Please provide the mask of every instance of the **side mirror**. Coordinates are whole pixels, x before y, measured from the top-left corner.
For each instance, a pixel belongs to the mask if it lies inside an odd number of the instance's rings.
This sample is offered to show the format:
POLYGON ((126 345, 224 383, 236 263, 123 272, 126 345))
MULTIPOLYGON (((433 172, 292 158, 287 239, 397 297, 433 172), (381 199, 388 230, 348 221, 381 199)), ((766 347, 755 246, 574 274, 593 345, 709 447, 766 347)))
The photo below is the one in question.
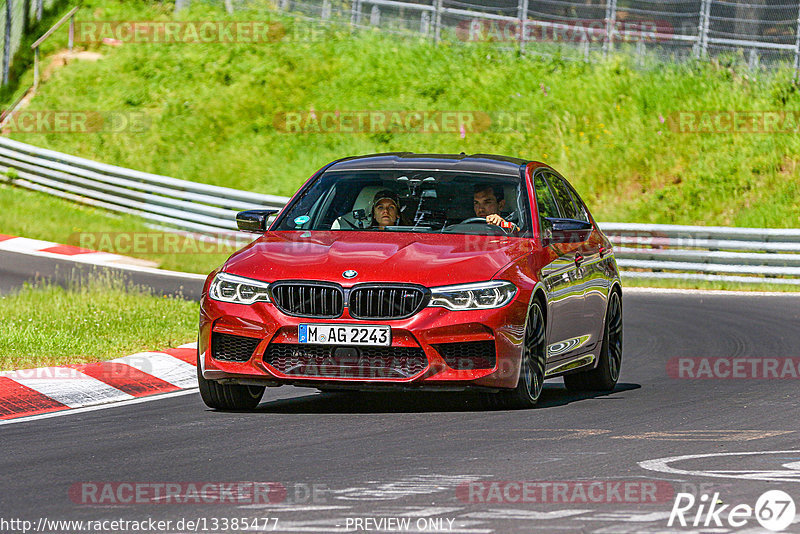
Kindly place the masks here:
POLYGON ((578 243, 588 240, 593 228, 592 224, 588 222, 573 219, 551 218, 543 218, 542 238, 543 246, 547 246, 554 243, 578 243))
POLYGON ((240 231, 255 233, 265 233, 267 226, 267 221, 270 216, 277 214, 280 210, 248 210, 239 212, 236 217, 236 222, 240 231))

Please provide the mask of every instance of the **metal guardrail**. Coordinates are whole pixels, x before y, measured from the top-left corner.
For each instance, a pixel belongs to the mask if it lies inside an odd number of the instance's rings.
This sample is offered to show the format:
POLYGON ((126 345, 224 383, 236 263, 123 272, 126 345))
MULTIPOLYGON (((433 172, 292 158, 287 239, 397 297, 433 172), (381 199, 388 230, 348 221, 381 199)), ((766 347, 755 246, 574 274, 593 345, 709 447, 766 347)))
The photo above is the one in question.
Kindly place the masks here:
MULTIPOLYGON (((15 185, 91 205, 144 218, 149 224, 213 236, 229 236, 236 233, 235 215, 239 210, 281 208, 289 201, 287 197, 259 194, 172 178, 96 162, 0 137, 0 171, 15 185)), ((615 257, 627 278, 703 280, 752 283, 800 284, 800 229, 768 229, 623 223, 600 223, 601 227, 615 245, 615 257)))
POLYGON ((114 166, 41 148, 0 137, 0 174, 14 168, 10 181, 18 186, 118 212, 136 215, 143 218, 151 224, 165 225, 187 231, 210 235, 230 234, 236 231, 235 214, 240 210, 282 208, 289 199, 285 197, 246 192, 229 188, 198 183, 114 166))
POLYGON ((623 223, 601 223, 601 227, 615 245, 615 254, 619 267, 624 270, 627 277, 634 278, 701 280, 754 283, 794 284, 800 286, 800 229, 767 229, 623 223))

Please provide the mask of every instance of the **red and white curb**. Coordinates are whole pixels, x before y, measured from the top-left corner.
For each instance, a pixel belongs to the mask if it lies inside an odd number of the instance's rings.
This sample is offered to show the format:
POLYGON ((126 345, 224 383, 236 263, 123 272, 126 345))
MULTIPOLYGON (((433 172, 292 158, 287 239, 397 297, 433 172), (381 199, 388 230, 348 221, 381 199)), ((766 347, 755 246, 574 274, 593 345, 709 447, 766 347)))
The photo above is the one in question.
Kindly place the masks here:
POLYGON ((156 267, 157 263, 151 261, 104 252, 100 252, 71 245, 66 245, 28 238, 0 234, 0 250, 41 255, 97 265, 108 265, 112 266, 131 265, 146 267, 156 267))
POLYGON ((141 397, 178 391, 197 387, 196 368, 196 342, 159 352, 143 352, 112 360, 95 363, 0 372, 0 419, 11 419, 115 402, 128 401, 141 397))

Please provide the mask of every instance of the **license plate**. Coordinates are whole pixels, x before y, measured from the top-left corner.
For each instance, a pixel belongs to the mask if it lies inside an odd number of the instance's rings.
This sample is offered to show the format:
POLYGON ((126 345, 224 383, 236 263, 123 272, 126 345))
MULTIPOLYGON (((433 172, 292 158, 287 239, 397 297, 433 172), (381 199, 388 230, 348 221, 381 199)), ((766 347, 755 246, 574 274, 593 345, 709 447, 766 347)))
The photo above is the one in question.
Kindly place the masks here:
POLYGON ((298 343, 337 345, 358 345, 391 346, 391 327, 382 325, 352 325, 330 324, 299 324, 298 333, 298 343))

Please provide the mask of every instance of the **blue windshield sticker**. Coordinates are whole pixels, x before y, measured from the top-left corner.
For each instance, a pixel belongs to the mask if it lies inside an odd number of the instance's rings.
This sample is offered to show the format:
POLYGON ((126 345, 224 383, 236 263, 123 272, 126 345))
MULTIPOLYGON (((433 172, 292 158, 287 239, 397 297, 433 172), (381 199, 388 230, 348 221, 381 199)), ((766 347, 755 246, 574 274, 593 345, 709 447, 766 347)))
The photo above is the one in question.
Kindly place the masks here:
POLYGON ((310 217, 306 215, 302 215, 304 216, 299 216, 294 219, 294 222, 296 226, 301 226, 310 220, 310 217))

